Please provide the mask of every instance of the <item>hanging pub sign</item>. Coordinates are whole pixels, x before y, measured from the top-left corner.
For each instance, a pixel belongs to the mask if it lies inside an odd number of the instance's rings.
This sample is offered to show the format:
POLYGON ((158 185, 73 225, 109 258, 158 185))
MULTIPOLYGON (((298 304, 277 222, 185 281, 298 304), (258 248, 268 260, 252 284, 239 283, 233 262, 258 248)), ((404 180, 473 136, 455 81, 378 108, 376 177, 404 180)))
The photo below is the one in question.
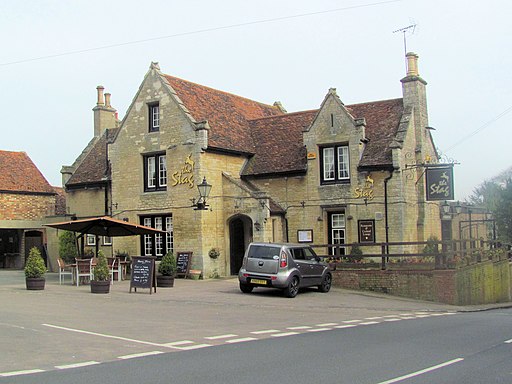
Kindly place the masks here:
POLYGON ((453 167, 428 167, 426 170, 426 200, 429 201, 450 200, 454 200, 453 167))

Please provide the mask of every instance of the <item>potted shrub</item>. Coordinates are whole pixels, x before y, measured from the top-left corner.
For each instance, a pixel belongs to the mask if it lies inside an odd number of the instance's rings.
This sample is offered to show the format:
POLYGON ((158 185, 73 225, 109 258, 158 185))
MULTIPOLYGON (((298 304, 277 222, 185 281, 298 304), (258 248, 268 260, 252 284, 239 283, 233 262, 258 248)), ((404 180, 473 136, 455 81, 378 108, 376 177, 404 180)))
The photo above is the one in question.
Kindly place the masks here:
POLYGON ((67 263, 74 263, 75 259, 78 254, 76 246, 76 242, 75 233, 68 231, 64 231, 59 237, 59 254, 62 259, 67 263))
POLYGON ((94 268, 93 278, 90 284, 92 294, 93 293, 109 293, 110 289, 110 273, 106 257, 103 252, 104 251, 98 250, 98 257, 96 266, 94 268))
POLYGON ((31 290, 43 290, 45 286, 45 274, 47 270, 44 261, 38 248, 34 247, 30 249, 29 256, 26 263, 24 271, 26 278, 26 289, 31 290))
POLYGON ((176 271, 176 259, 172 252, 168 252, 162 259, 158 267, 159 276, 157 274, 157 287, 174 287, 174 279, 176 271))

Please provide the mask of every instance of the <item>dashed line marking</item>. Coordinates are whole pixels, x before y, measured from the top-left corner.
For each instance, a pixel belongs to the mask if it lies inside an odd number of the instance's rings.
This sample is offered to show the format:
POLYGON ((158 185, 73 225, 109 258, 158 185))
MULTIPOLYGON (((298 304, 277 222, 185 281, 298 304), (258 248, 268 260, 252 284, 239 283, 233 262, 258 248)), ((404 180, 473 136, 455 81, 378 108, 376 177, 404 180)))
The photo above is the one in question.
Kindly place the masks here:
POLYGON ((309 332, 318 332, 332 330, 332 328, 318 328, 316 329, 312 329, 306 330, 309 332))
POLYGON ((211 344, 196 344, 198 345, 194 345, 183 347, 176 347, 180 350, 192 350, 204 348, 212 346, 211 344))
POLYGON ((310 326, 295 326, 293 327, 288 327, 285 329, 292 330, 305 330, 313 328, 310 326))
POLYGON ((121 356, 118 357, 118 359, 129 359, 143 357, 161 354, 165 352, 159 351, 150 351, 152 352, 148 352, 133 354, 121 356))
POLYGON ((245 337, 247 338, 242 338, 236 339, 226 340, 226 343, 237 343, 251 341, 258 340, 257 338, 249 337, 245 337))
POLYGON ((343 321, 343 323, 358 323, 363 321, 361 320, 345 320, 347 321, 343 321))
POLYGON ((358 324, 360 325, 368 325, 379 324, 379 322, 375 321, 370 321, 368 322, 364 322, 358 324))
POLYGON ((388 319, 383 320, 386 322, 393 322, 400 321, 403 319, 399 318, 390 318, 388 319))
POLYGON ((338 323, 326 323, 322 324, 318 324, 315 326, 324 327, 330 327, 335 326, 340 324, 338 323))
POLYGON ((402 316, 401 319, 406 320, 410 319, 414 319, 417 317, 407 316, 402 316))
POLYGON ((174 347, 178 347, 182 345, 191 344, 195 343, 194 342, 189 340, 185 340, 181 341, 178 341, 169 343, 161 344, 161 346, 166 347, 172 348, 174 347))
POLYGON ((390 384, 405 380, 406 379, 414 377, 445 367, 459 362, 465 360, 462 358, 457 358, 431 367, 402 376, 392 379, 378 383, 379 384, 390 384))
POLYGON ((367 317, 369 318, 365 318, 365 320, 376 320, 384 318, 382 317, 367 317))
POLYGON ((355 327, 358 325, 356 324, 347 324, 343 325, 336 326, 333 328, 339 329, 350 328, 355 327))
POLYGON ((269 330, 263 330, 250 332, 251 334, 255 334, 256 335, 272 333, 279 332, 279 330, 273 329, 269 330))
POLYGON ((90 361, 86 362, 76 363, 72 364, 55 366, 55 368, 63 370, 65 369, 69 369, 83 367, 100 364, 100 362, 94 361, 90 361))
POLYGON ((512 343, 512 339, 505 341, 505 343, 510 344, 512 343))
POLYGON ((272 337, 283 337, 287 336, 296 335, 300 333, 298 332, 287 332, 283 333, 271 334, 272 337))
POLYGON ((6 377, 31 374, 45 372, 44 370, 40 369, 34 369, 30 370, 25 370, 8 372, 0 373, 0 376, 5 377, 6 377))
POLYGON ((216 340, 229 338, 236 337, 239 335, 233 334, 223 334, 225 335, 221 335, 215 336, 205 337, 205 339, 210 340, 216 340))

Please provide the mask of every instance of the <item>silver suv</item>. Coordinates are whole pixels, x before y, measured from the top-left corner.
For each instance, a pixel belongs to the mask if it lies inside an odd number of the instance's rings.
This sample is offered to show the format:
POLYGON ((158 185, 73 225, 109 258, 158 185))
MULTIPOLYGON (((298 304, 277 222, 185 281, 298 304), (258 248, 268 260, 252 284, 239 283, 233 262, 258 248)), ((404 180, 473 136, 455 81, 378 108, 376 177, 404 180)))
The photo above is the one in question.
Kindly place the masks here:
POLYGON ((309 246, 297 244, 257 243, 251 243, 245 253, 242 265, 238 275, 241 292, 250 293, 256 287, 278 288, 283 290, 284 295, 291 298, 296 296, 300 288, 313 286, 317 286, 321 292, 328 292, 331 287, 332 277, 328 265, 322 261, 309 246))

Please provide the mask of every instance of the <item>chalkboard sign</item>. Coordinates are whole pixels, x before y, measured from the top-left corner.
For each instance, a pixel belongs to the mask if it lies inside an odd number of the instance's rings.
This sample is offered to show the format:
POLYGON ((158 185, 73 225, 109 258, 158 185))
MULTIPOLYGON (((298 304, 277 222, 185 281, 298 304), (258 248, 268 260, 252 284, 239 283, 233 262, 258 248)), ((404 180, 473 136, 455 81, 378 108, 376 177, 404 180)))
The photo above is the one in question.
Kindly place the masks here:
POLYGON ((137 288, 150 288, 150 295, 153 288, 156 293, 155 259, 156 261, 156 257, 149 256, 145 257, 141 256, 132 256, 131 270, 130 293, 131 293, 133 287, 137 292, 137 288))
POLYGON ((185 277, 188 275, 190 268, 192 256, 192 252, 178 252, 177 255, 177 270, 176 277, 185 277))

